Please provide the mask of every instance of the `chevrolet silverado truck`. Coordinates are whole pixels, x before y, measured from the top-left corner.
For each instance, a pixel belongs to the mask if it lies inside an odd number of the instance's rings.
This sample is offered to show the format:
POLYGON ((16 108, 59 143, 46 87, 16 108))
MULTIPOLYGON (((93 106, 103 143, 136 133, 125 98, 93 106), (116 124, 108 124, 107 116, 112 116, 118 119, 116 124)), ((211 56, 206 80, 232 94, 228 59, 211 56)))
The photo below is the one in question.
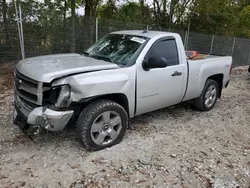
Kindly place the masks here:
POLYGON ((43 130, 52 131, 61 131, 68 125, 76 124, 76 132, 84 147, 89 150, 100 150, 118 144, 123 138, 129 123, 129 119, 139 115, 177 104, 189 100, 193 106, 202 111, 210 111, 214 106, 217 99, 221 97, 222 89, 228 86, 232 64, 232 57, 228 56, 222 57, 209 55, 205 58, 200 60, 187 60, 181 37, 175 33, 152 31, 129 30, 112 32, 100 39, 81 54, 60 54, 35 57, 22 60, 16 65, 14 76, 15 81, 14 94, 14 124, 27 134, 36 134, 43 130))

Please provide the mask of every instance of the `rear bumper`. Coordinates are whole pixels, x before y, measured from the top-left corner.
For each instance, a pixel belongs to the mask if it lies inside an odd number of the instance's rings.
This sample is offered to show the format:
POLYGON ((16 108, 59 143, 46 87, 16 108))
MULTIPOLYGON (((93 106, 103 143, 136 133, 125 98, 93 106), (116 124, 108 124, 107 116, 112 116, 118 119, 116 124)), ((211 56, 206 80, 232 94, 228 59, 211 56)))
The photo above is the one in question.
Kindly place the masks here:
POLYGON ((14 124, 18 126, 19 128, 23 130, 32 128, 45 129, 51 131, 59 131, 64 129, 64 128, 68 123, 72 116, 74 112, 73 110, 67 111, 58 111, 52 110, 46 107, 38 107, 33 109, 26 104, 17 96, 16 97, 14 102, 15 106, 14 119, 14 124))

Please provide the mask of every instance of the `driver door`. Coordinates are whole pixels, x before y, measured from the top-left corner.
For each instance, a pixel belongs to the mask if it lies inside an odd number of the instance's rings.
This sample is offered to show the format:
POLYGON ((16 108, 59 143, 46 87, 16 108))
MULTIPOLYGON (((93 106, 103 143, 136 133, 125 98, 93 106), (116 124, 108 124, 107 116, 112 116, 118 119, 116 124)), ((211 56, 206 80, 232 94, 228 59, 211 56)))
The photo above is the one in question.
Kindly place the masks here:
POLYGON ((156 41, 151 48, 145 57, 144 61, 146 61, 151 57, 161 57, 166 58, 167 62, 167 67, 161 68, 156 68, 148 70, 144 70, 142 65, 137 66, 137 100, 136 115, 142 114, 176 104, 181 102, 184 91, 184 83, 185 79, 184 77, 185 65, 179 63, 178 51, 175 39, 161 39, 163 40, 156 41))

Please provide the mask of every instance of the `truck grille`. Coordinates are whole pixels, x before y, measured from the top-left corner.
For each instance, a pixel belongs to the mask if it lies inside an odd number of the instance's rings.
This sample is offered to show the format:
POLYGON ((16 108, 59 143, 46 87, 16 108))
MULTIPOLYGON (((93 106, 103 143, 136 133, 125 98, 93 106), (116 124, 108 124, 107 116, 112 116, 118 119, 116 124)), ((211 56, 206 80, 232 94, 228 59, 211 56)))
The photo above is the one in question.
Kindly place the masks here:
POLYGON ((25 100, 37 105, 41 105, 42 101, 42 83, 39 82, 29 78, 21 74, 17 71, 15 71, 15 78, 14 76, 15 82, 15 92, 19 97, 24 99, 25 100))

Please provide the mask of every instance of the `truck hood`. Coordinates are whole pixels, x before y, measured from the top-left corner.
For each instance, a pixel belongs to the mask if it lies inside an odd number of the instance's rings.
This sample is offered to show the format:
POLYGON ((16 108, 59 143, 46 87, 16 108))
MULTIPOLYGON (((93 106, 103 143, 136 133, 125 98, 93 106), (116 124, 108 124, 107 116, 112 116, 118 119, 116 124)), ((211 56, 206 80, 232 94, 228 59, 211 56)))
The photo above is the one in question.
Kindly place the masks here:
POLYGON ((36 81, 49 83, 53 80, 57 78, 63 77, 68 75, 87 72, 103 70, 118 68, 119 67, 115 64, 101 60, 97 60, 92 58, 77 54, 60 54, 56 55, 51 55, 35 57, 22 60, 17 64, 16 68, 18 72, 36 81))

